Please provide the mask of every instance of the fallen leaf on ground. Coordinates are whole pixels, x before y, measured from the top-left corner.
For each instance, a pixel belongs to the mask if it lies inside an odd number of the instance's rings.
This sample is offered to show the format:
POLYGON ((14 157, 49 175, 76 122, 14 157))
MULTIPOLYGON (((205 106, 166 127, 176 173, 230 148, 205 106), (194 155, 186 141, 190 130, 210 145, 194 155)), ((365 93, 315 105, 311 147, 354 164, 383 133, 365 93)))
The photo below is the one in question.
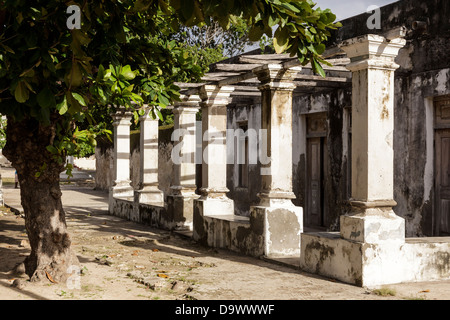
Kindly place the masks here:
POLYGON ((153 252, 158 252, 160 250, 156 249, 152 249, 153 252))
POLYGON ((419 292, 421 293, 427 293, 431 291, 427 289, 428 290, 423 290, 419 292))
POLYGON ((139 250, 134 250, 132 254, 134 256, 138 256, 138 254, 139 250))
POLYGON ((169 278, 169 276, 163 273, 158 273, 157 276, 163 278, 169 278))
POLYGON ((48 279, 53 283, 57 283, 58 282, 54 281, 50 274, 46 271, 45 273, 46 273, 48 279))

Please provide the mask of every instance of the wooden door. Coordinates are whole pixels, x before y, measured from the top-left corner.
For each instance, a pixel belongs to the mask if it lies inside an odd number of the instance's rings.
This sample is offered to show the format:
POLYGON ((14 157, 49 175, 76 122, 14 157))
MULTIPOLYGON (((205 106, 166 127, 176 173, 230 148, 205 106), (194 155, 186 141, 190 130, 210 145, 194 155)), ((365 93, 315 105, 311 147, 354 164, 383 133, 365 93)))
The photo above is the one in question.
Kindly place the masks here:
POLYGON ((322 165, 321 138, 312 138, 308 140, 308 163, 307 165, 308 169, 307 190, 308 198, 306 212, 306 224, 310 226, 322 226, 322 171, 321 169, 322 165))
POLYGON ((328 165, 327 129, 326 113, 307 115, 307 154, 306 195, 305 218, 305 225, 309 227, 324 227, 328 222, 328 214, 327 193, 325 192, 329 174, 328 165))
POLYGON ((435 98, 435 189, 434 191, 435 203, 433 215, 433 233, 437 236, 450 236, 450 96, 435 98))
POLYGON ((436 171, 435 178, 435 196, 436 200, 435 207, 435 234, 439 236, 446 236, 450 235, 450 129, 445 130, 437 130, 435 136, 435 150, 436 162, 435 167, 436 171))

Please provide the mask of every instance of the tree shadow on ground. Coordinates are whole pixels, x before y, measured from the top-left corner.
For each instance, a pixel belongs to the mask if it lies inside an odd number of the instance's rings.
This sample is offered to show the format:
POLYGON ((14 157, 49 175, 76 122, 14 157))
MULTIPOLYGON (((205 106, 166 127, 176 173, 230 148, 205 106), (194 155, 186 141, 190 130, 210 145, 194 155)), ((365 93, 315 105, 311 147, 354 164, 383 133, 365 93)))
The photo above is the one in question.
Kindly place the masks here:
MULTIPOLYGON (((93 237, 106 237, 110 238, 117 237, 120 244, 129 247, 137 247, 143 250, 157 250, 170 254, 196 258, 205 257, 210 257, 262 267, 282 272, 302 275, 313 278, 327 280, 329 279, 317 275, 308 273, 301 270, 274 263, 257 258, 233 252, 229 250, 212 248, 204 246, 188 238, 171 231, 159 229, 151 226, 140 224, 107 214, 107 195, 104 191, 94 190, 91 188, 82 187, 74 185, 66 185, 61 189, 73 190, 88 195, 89 199, 95 199, 94 203, 84 202, 80 194, 80 205, 63 205, 66 215, 66 220, 69 227, 69 235, 72 230, 91 232, 93 237)), ((0 225, 0 230, 7 228, 15 232, 20 232, 25 228, 12 224, 0 225)), ((11 241, 15 246, 21 241, 17 238, 10 238, 0 238, 1 242, 11 241)), ((21 259, 25 258, 18 252, 15 252, 21 259)), ((86 259, 79 256, 79 259, 86 259)), ((90 263, 94 260, 88 260, 90 263)))
MULTIPOLYGON (((92 232, 96 232, 97 236, 113 237, 117 237, 120 244, 128 247, 139 248, 142 250, 156 251, 155 250, 169 254, 193 258, 210 257, 235 262, 248 264, 254 266, 262 267, 276 271, 301 275, 317 279, 328 280, 327 278, 317 275, 308 273, 296 268, 282 265, 255 257, 248 256, 225 249, 212 248, 202 245, 190 238, 169 230, 165 230, 127 220, 107 214, 107 211, 90 211, 83 207, 71 206, 66 206, 65 209, 68 219, 73 224, 81 224, 88 225, 92 232)), ((333 280, 333 282, 341 282, 339 281, 333 280)))
POLYGON ((0 286, 2 286, 10 290, 12 290, 18 293, 29 297, 30 298, 38 300, 50 300, 42 296, 27 290, 22 288, 22 289, 15 288, 10 286, 10 285, 0 282, 0 286))

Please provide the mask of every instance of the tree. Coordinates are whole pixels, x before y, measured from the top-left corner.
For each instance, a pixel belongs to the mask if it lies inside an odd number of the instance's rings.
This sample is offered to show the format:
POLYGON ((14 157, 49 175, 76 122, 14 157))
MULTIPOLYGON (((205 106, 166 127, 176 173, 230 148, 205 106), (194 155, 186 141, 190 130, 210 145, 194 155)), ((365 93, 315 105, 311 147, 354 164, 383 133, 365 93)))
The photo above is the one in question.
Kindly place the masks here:
POLYGON ((187 49, 167 37, 180 30, 180 26, 201 27, 216 22, 226 31, 239 18, 250 26, 249 37, 250 41, 258 41, 263 34, 273 38, 276 51, 297 54, 302 64, 310 62, 317 73, 323 74, 320 55, 325 49, 324 43, 330 34, 329 30, 338 27, 334 22, 336 16, 328 10, 320 10, 311 0, 161 0, 83 1, 41 0, 3 0, 0 5, 0 113, 7 116, 7 142, 3 152, 17 170, 21 187, 21 198, 25 216, 25 223, 32 251, 24 262, 25 269, 31 280, 39 280, 47 277, 57 281, 65 281, 67 267, 78 262, 71 249, 59 184, 59 174, 65 169, 65 157, 77 152, 80 142, 94 143, 95 134, 106 130, 101 127, 95 128, 93 111, 102 109, 110 114, 120 106, 133 110, 137 118, 144 104, 151 106, 153 114, 162 117, 157 107, 163 108, 179 98, 179 90, 174 81, 198 81, 202 75, 202 69, 195 64, 187 49), (67 14, 69 4, 80 9, 80 24, 67 22, 77 22, 77 11, 67 14), (89 130, 80 126, 84 122, 93 124, 89 130), (271 30, 278 26, 273 36, 271 30))
MULTIPOLYGON (((248 35, 249 26, 244 19, 237 17, 230 25, 228 29, 222 28, 218 22, 211 19, 209 19, 208 23, 202 26, 186 27, 182 27, 180 31, 175 34, 173 38, 189 47, 202 51, 206 53, 210 50, 218 52, 219 59, 225 59, 243 53, 246 47, 254 44, 254 42, 249 40, 249 33, 248 35)), ((217 62, 218 59, 214 61, 208 61, 209 64, 217 62)))

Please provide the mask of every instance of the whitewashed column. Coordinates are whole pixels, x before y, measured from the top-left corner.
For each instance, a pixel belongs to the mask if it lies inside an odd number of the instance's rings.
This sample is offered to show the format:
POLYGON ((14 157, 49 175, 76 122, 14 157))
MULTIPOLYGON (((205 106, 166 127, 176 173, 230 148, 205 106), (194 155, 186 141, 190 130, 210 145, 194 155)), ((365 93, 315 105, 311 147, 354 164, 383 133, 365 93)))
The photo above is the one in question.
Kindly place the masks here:
POLYGON ((227 154, 226 138, 227 120, 227 106, 230 102, 230 96, 234 89, 233 87, 220 87, 212 85, 206 85, 201 88, 200 92, 202 117, 202 137, 203 135, 202 148, 203 152, 202 159, 202 178, 201 199, 205 201, 203 215, 230 215, 234 214, 234 202, 225 195, 229 191, 226 186, 227 154))
POLYGON ((171 194, 167 196, 168 211, 168 219, 175 228, 192 228, 193 212, 193 200, 199 197, 195 192, 197 187, 196 184, 196 124, 196 115, 200 108, 199 103, 202 101, 198 95, 192 95, 188 96, 182 95, 180 97, 181 101, 175 103, 173 110, 174 118, 174 131, 172 135, 172 141, 174 141, 171 158, 173 162, 173 177, 171 189, 171 194))
POLYGON ((135 190, 135 200, 140 203, 152 204, 162 206, 164 203, 164 193, 159 189, 158 174, 158 150, 159 125, 158 118, 153 119, 150 114, 150 108, 146 108, 144 115, 139 118, 140 122, 140 173, 139 190, 135 190))
POLYGON ((383 36, 373 35, 366 35, 342 42, 341 47, 352 61, 347 67, 352 73, 352 211, 350 215, 341 216, 341 236, 346 239, 370 243, 378 243, 388 240, 404 241, 405 235, 405 223, 403 219, 395 215, 392 209, 396 204, 394 200, 394 157, 393 144, 394 122, 394 72, 399 66, 394 62, 399 51, 407 42, 403 39, 399 38, 388 41, 383 36))
POLYGON ((189 195, 195 193, 196 187, 196 165, 195 161, 196 139, 196 116, 200 108, 199 104, 201 100, 197 94, 190 96, 181 96, 181 102, 176 102, 173 109, 174 119, 174 131, 172 138, 174 145, 172 152, 172 160, 174 163, 174 171, 173 184, 171 187, 171 193, 174 195, 189 195))
POLYGON ((300 237, 303 230, 303 209, 294 205, 292 201, 295 197, 292 186, 292 100, 295 87, 293 81, 301 68, 284 69, 281 65, 273 65, 269 64, 252 70, 261 82, 259 88, 262 96, 261 105, 261 134, 260 153, 262 187, 259 194, 260 204, 250 207, 250 214, 255 221, 260 220, 264 221, 263 226, 263 255, 268 256, 300 256, 300 237), (268 160, 261 156, 267 153, 268 160))
POLYGON ((120 110, 112 115, 114 131, 114 169, 113 167, 114 181, 110 194, 114 197, 133 197, 133 189, 131 185, 130 174, 130 130, 132 115, 130 111, 120 110))
POLYGON ((285 69, 280 65, 271 64, 260 67, 253 71, 261 82, 259 87, 262 96, 261 105, 261 124, 263 149, 267 149, 268 163, 261 163, 262 185, 259 195, 261 200, 260 205, 266 206, 277 205, 293 205, 291 200, 295 198, 292 186, 292 104, 293 92, 296 86, 293 82, 295 75, 301 71, 301 67, 289 69, 285 69))

